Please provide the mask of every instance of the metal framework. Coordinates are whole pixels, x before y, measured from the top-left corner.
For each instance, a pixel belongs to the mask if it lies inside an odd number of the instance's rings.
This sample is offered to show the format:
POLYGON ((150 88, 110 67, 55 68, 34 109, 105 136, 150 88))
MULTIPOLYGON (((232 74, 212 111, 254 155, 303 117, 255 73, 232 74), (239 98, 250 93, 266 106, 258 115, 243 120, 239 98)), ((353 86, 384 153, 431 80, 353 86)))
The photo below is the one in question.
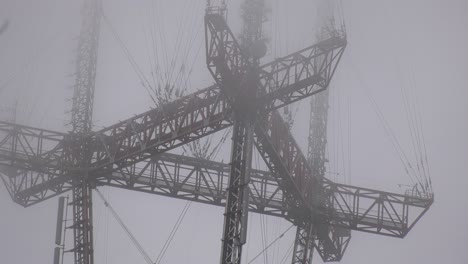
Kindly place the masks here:
POLYGON ((90 162, 91 145, 92 143, 87 136, 92 130, 92 118, 93 112, 95 83, 99 36, 100 32, 101 4, 101 0, 85 0, 82 8, 83 16, 82 26, 78 46, 78 52, 76 68, 76 77, 72 102, 71 117, 71 123, 72 129, 70 141, 70 151, 67 157, 68 163, 72 169, 72 178, 73 184, 71 204, 73 208, 73 224, 69 228, 73 229, 74 244, 74 248, 70 250, 74 253, 75 264, 93 264, 94 260, 92 206, 92 187, 91 183, 88 179, 88 170, 90 162))
MULTIPOLYGON (((228 186, 230 166, 222 163, 165 153, 128 167, 105 174, 99 174, 90 176, 97 186, 109 186, 142 192, 189 200, 219 206, 226 206, 226 191, 228 186)), ((353 186, 335 183, 324 178, 324 193, 329 204, 333 205, 334 210, 324 210, 329 216, 333 227, 345 233, 346 229, 373 233, 396 237, 404 237, 431 205, 433 200, 432 196, 422 197, 390 193, 353 186)), ((12 173, 21 165, 9 162, 16 159, 13 154, 22 152, 17 150, 9 151, 0 146, 2 157, 2 173, 9 175, 2 178, 14 201, 24 206, 30 206, 49 198, 64 193, 72 188, 72 182, 71 177, 64 175, 57 177, 47 178, 45 174, 35 174, 31 170, 29 174, 12 173)), ((294 220, 289 216, 290 210, 286 197, 276 175, 269 171, 252 170, 249 186, 249 211, 294 220)), ((24 130, 23 126, 1 122, 2 131, 13 133, 24 130)), ((30 138, 25 145, 32 145, 40 139, 33 140, 32 136, 23 134, 15 138, 30 138)), ((36 133, 37 137, 46 133, 63 136, 63 134, 44 130, 43 133, 36 133)), ((322 248, 331 248, 323 243, 322 248)), ((42 163, 35 168, 42 168, 42 163)), ((44 149, 42 153, 49 151, 44 149)))
POLYGON ((307 48, 260 66, 258 53, 249 48, 261 41, 260 20, 254 20, 239 44, 226 23, 224 6, 208 6, 205 17, 206 55, 208 69, 216 81, 214 85, 96 132, 92 132, 92 110, 99 29, 100 5, 98 0, 85 0, 86 14, 80 41, 77 80, 73 103, 72 120, 73 132, 63 133, 4 122, 0 122, 0 175, 14 201, 24 206, 32 205, 68 191, 73 190, 74 239, 75 263, 93 263, 92 229, 92 187, 103 185, 189 200, 225 207, 225 215, 221 259, 221 263, 240 263, 247 225, 248 211, 284 218, 298 226, 292 263, 310 263, 314 247, 324 261, 340 261, 350 238, 350 229, 395 237, 404 237, 429 208, 434 200, 432 194, 397 194, 336 183, 324 177, 324 155, 326 128, 326 108, 313 100, 312 107, 317 106, 312 127, 313 133, 307 159, 276 109, 306 98, 327 89, 346 46, 346 36, 335 35, 307 48), (171 154, 169 150, 229 127, 234 126, 231 161, 227 164, 171 154), (251 170, 252 146, 257 149, 268 167, 268 171, 251 170))
MULTIPOLYGON (((329 100, 329 89, 322 92, 311 97, 310 105, 311 109, 310 115, 308 145, 308 160, 314 175, 316 175, 321 179, 325 178, 326 167, 325 165, 326 159, 327 131, 329 100)), ((340 261, 343 256, 351 237, 350 229, 339 228, 332 226, 328 223, 314 222, 315 227, 312 234, 314 241, 314 245, 322 258, 325 262, 334 261, 340 261)), ((316 193, 323 191, 323 183, 320 187, 314 190, 316 193)), ((326 203, 323 199, 319 203, 326 203)), ((297 236, 296 241, 300 238, 297 236)), ((320 194, 324 197, 323 193, 320 194)))
POLYGON ((313 235, 313 227, 310 222, 302 226, 298 226, 297 228, 295 241, 293 250, 292 259, 292 264, 298 264, 311 263, 313 255, 313 243, 312 239, 313 235))

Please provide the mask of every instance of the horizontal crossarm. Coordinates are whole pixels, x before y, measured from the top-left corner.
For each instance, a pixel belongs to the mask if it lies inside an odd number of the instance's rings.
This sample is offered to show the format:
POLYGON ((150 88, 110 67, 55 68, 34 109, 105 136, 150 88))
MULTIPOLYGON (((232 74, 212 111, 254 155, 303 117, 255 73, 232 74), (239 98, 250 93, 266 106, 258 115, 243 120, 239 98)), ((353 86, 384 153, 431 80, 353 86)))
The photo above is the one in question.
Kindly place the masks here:
MULTIPOLYGON (((4 181, 16 201, 21 204, 27 206, 61 193, 70 189, 70 177, 65 174, 63 168, 66 161, 65 134, 56 132, 7 123, 0 121, 1 137, 0 154, 4 181)), ((326 180, 324 185, 327 195, 327 203, 329 207, 327 214, 332 218, 337 226, 345 227, 350 229, 399 237, 405 236, 419 218, 428 210, 433 200, 431 196, 425 197, 392 194, 368 189, 338 184, 326 180)), ((296 168, 300 163, 297 158, 292 158, 291 153, 301 153, 293 151, 284 152, 284 148, 281 152, 287 164, 295 167, 291 171, 299 172, 304 169, 300 167, 296 168)), ((257 211, 260 211, 262 206, 266 208, 272 206, 271 202, 264 204, 267 200, 257 200, 257 211)), ((276 198, 269 201, 277 199, 283 202, 283 194, 279 189, 276 198)), ((276 146, 294 146, 291 142, 285 144, 276 142, 276 146)), ((286 212, 285 208, 280 209, 277 207, 271 210, 286 212)), ((148 185, 149 190, 155 186, 148 185)), ((258 196, 253 193, 252 197, 258 196)), ((124 170, 124 166, 120 171, 124 170)))
MULTIPOLYGON (((222 163, 165 153, 151 159, 113 172, 106 175, 94 175, 97 184, 110 186, 190 200, 220 206, 225 206, 225 192, 227 185, 230 166, 222 163)), ((324 186, 327 201, 331 208, 322 208, 326 213, 328 221, 337 228, 341 228, 386 235, 396 237, 404 237, 414 225, 430 207, 433 201, 432 196, 425 196, 409 193, 404 195, 340 184, 325 180, 324 186)), ((279 187, 276 178, 269 172, 253 170, 251 178, 249 209, 254 212, 289 218, 289 207, 282 191, 279 187)), ((20 204, 27 206, 40 202, 42 192, 48 193, 48 198, 64 192, 71 188, 71 180, 69 176, 55 177, 49 180, 37 179, 38 175, 29 174, 29 179, 19 174, 11 178, 17 181, 30 179, 31 185, 18 185, 22 188, 12 189, 14 197, 21 197, 20 204)), ((7 173, 6 167, 1 167, 0 172, 7 173)))
MULTIPOLYGON (((114 170, 127 167, 156 154, 176 147, 195 139, 220 130, 231 125, 231 110, 217 86, 212 86, 196 93, 182 98, 159 109, 152 110, 95 133, 93 137, 94 143, 93 165, 95 172, 107 170, 106 166, 114 170)), ((2 122, 0 127, 2 135, 0 150, 0 164, 25 171, 15 172, 16 178, 10 181, 15 193, 21 193, 25 204, 30 204, 29 197, 36 194, 34 190, 41 192, 50 187, 51 194, 44 193, 37 201, 54 195, 57 190, 65 191, 68 189, 60 187, 65 182, 53 180, 57 177, 65 175, 63 171, 66 160, 70 156, 66 141, 67 134, 12 124, 2 122), (27 192, 20 191, 27 188, 27 192), (50 185, 53 181, 57 184, 50 185), (41 185, 42 181, 47 184, 41 185)))
POLYGON ((309 47, 281 58, 275 60, 262 66, 260 70, 260 79, 261 85, 266 94, 260 98, 260 102, 269 110, 273 110, 303 99, 321 91, 327 88, 334 74, 343 54, 347 44, 346 38, 334 36, 309 47))
MULTIPOLYGON (((194 201, 213 205, 224 206, 226 202, 226 190, 228 185, 230 166, 227 164, 167 153, 159 155, 159 156, 101 177, 97 177, 97 184, 117 187, 132 190, 194 201)), ((277 183, 270 173, 264 171, 252 170, 250 183, 249 210, 254 212, 276 216, 284 216, 288 209, 283 199, 282 192, 277 183)))
POLYGON ((0 122, 0 173, 2 180, 14 201, 24 206, 34 204, 69 190, 71 187, 70 183, 71 177, 67 176, 69 180, 64 181, 65 175, 69 175, 67 157, 69 157, 68 138, 67 134, 53 131, 25 126, 4 122, 0 122))
MULTIPOLYGON (((325 200, 331 201, 332 208, 321 208, 325 214, 327 222, 332 225, 332 230, 325 230, 317 234, 323 242, 328 235, 335 245, 347 245, 346 241, 338 241, 349 236, 348 229, 386 235, 396 237, 401 237, 408 232, 418 219, 426 212, 434 199, 410 193, 404 195, 340 184, 325 179, 325 200), (385 219, 396 218, 398 214, 394 212, 382 215, 375 214, 373 208, 377 208, 373 204, 378 196, 387 197, 384 204, 389 208, 404 207, 404 217, 399 216, 402 220, 399 224, 385 219), (337 198, 348 196, 353 198, 353 202, 360 205, 353 208, 346 199, 337 198), (396 232, 388 232, 387 230, 396 231, 395 226, 407 226, 396 232), (345 210, 339 208, 350 208, 345 210)), ((121 188, 200 202, 224 207, 230 166, 228 164, 172 154, 164 153, 150 160, 97 178, 97 184, 117 187, 121 188)), ((290 209, 283 192, 278 185, 277 180, 270 172, 253 170, 251 176, 249 209, 254 212, 283 217, 290 220, 290 209)), ((316 244, 316 247, 329 248, 332 244, 316 244)))
POLYGON ((29 171, 6 166, 0 166, 0 176, 3 182, 14 202, 26 207, 33 205, 71 190, 73 186, 72 181, 72 177, 69 175, 54 175, 43 172, 29 171))
MULTIPOLYGON (((347 44, 346 37, 333 36, 328 39, 289 55, 277 59, 260 67, 260 76, 259 85, 264 94, 259 99, 260 109, 270 111, 300 100, 310 96, 327 88, 335 72, 347 44)), ((246 74, 242 70, 248 69, 249 61, 228 26, 222 14, 214 12, 205 15, 207 65, 212 75, 219 84, 236 86, 246 74)), ((224 91, 234 93, 236 92, 228 87, 224 91)))
POLYGON ((329 219, 332 219, 334 225, 354 230, 402 238, 409 232, 416 223, 427 211, 433 203, 433 194, 409 193, 405 195, 392 193, 335 183, 325 179, 324 185, 328 215, 329 219))
POLYGON ((91 171, 104 168, 115 169, 127 167, 137 162, 151 157, 155 155, 172 149, 225 128, 232 125, 231 118, 231 109, 222 95, 218 86, 211 86, 158 108, 141 114, 95 133, 93 137, 94 145, 91 171))
POLYGON ((61 174, 60 170, 64 168, 65 164, 64 156, 67 154, 66 143, 67 134, 53 131, 4 122, 0 122, 0 165, 12 166, 34 171, 42 171, 46 168, 50 174, 61 174))

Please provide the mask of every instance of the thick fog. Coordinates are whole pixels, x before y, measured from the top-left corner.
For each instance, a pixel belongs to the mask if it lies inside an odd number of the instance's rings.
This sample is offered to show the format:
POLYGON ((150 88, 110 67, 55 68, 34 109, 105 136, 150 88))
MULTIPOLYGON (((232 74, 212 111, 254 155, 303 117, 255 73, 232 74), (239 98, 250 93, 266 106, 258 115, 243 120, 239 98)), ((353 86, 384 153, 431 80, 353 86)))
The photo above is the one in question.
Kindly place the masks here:
MULTIPOLYGON (((346 24, 348 45, 330 86, 330 106, 328 130, 327 177, 338 182, 393 192, 403 193, 415 183, 405 172, 406 163, 401 161, 395 146, 395 138, 414 167, 418 161, 414 149, 405 103, 408 98, 422 129, 435 198, 433 206, 403 240, 353 231, 350 244, 341 263, 371 264, 416 263, 468 263, 468 257, 464 251, 468 242, 468 198, 464 196, 468 187, 468 107, 466 101, 468 97, 468 15, 468 3, 463 0, 404 0, 382 1, 363 0, 333 1, 331 7, 323 7, 323 0, 266 0, 269 12, 264 28, 268 51, 262 63, 309 46, 318 39, 317 30, 332 12, 337 25, 346 24), (389 136, 387 126, 394 132, 389 136)), ((103 0, 104 17, 101 22, 93 119, 95 130, 100 129, 155 107, 153 91, 142 85, 142 78, 149 78, 154 85, 178 84, 186 95, 215 83, 206 67, 203 18, 207 1, 197 0, 103 0)), ((81 1, 40 0, 0 0, 0 120, 14 120, 20 124, 60 131, 69 131, 71 99, 73 93, 76 47, 81 25, 81 1), (11 109, 16 106, 16 117, 11 109)), ((11 264, 34 263, 52 263, 58 198, 53 198, 26 209, 14 203, 4 186, 0 183, 0 263, 11 264)), ((99 188, 153 260, 157 257, 187 201, 107 187, 99 188)), ((161 263, 218 263, 220 255, 224 208, 192 203, 161 263)), ((95 263, 145 263, 142 257, 98 196, 94 194, 95 263)), ((278 218, 250 214, 248 240, 242 251, 245 264, 290 226, 289 222, 278 218)), ((309 98, 288 107, 294 118, 292 132, 306 154, 309 125, 309 98)), ((280 263, 293 241, 296 232, 292 229, 253 263, 280 263)), ((240 0, 228 0, 229 15, 228 22, 237 37, 242 29, 240 0)), ((229 163, 230 135, 214 159, 229 163)), ((260 158, 255 154, 253 168, 265 168, 260 158)), ((211 139, 213 145, 222 140, 224 132, 220 132, 211 139)), ((72 232, 68 230, 66 249, 72 248, 72 232)), ((65 254, 65 263, 72 263, 72 254, 65 254)), ((315 253, 313 263, 323 263, 315 253)))

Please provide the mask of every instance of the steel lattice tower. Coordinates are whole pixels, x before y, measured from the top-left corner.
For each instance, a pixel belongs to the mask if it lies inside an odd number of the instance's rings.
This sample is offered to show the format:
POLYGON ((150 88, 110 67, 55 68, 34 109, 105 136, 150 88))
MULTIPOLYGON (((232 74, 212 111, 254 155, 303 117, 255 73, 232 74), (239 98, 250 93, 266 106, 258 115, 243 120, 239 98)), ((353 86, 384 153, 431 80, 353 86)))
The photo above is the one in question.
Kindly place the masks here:
POLYGON ((79 41, 76 82, 73 99, 72 118, 72 133, 64 133, 0 121, 0 175, 14 202, 26 207, 72 190, 74 245, 75 263, 93 264, 92 189, 96 186, 111 186, 225 207, 222 249, 220 263, 240 263, 246 236, 248 213, 252 212, 284 218, 297 226, 292 263, 311 264, 314 247, 324 261, 340 261, 350 238, 350 230, 403 238, 433 204, 433 194, 398 194, 337 183, 324 177, 325 161, 327 106, 326 92, 347 44, 346 34, 336 34, 320 40, 313 45, 265 64, 259 63, 266 50, 261 28, 264 18, 261 0, 247 1, 251 5, 244 14, 244 29, 240 42, 235 38, 226 21, 226 5, 208 5, 205 16, 206 64, 216 84, 98 131, 92 131, 92 115, 101 7, 99 0, 85 0, 83 26, 79 41), (168 151, 231 126, 234 126, 231 153, 231 162, 227 164, 172 154, 168 151), (313 96, 308 158, 302 152, 277 109, 313 96), (269 171, 253 170, 251 166, 254 145, 269 171))
POLYGON ((91 162, 91 146, 92 142, 88 140, 88 136, 92 130, 92 120, 94 101, 94 96, 99 37, 100 31, 101 9, 101 0, 84 0, 82 10, 83 20, 78 46, 76 68, 76 77, 72 101, 71 120, 72 130, 70 144, 71 152, 70 161, 71 167, 74 167, 73 174, 72 204, 73 208, 73 226, 74 246, 73 250, 76 264, 94 264, 92 201, 92 184, 89 178, 88 168, 91 162))

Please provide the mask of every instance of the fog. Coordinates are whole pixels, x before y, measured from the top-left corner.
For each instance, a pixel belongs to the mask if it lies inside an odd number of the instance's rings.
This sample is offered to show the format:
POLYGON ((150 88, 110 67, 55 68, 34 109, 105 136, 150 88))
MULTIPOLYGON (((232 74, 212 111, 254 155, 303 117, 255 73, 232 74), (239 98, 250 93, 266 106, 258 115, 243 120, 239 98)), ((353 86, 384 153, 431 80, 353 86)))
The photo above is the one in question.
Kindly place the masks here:
MULTIPOLYGON (((388 1, 344 0, 336 16, 346 24, 348 45, 330 86, 330 105, 328 135, 329 179, 354 185, 401 193, 412 183, 378 114, 380 110, 411 162, 416 162, 402 92, 408 92, 410 101, 416 107, 423 130, 435 199, 430 210, 403 240, 353 231, 350 244, 341 263, 468 263, 464 250, 468 242, 468 200, 464 195, 468 186, 468 124, 467 120, 468 48, 468 2, 461 0, 400 0, 388 1)), ((149 91, 143 86, 136 65, 146 77, 158 72, 164 77, 170 67, 186 81, 180 83, 188 94, 215 83, 205 65, 204 31, 203 18, 206 2, 201 0, 139 0, 135 1, 103 0, 104 18, 101 25, 93 121, 96 130, 155 107, 149 91), (150 40, 152 31, 162 35, 156 41, 150 40)), ((69 131, 70 113, 77 41, 81 22, 81 1, 35 0, 0 0, 0 121, 13 118, 10 109, 16 105, 16 123, 59 131, 69 131)), ((57 209, 57 197, 25 209, 14 203, 4 186, 0 183, 0 263, 11 264, 34 263, 52 263, 57 209)), ((105 187, 100 189, 150 256, 155 260, 187 201, 105 187)), ((215 263, 219 261, 224 208, 192 203, 161 263, 215 263)), ((263 63, 313 44, 317 37, 317 0, 267 0, 271 15, 264 27, 268 50, 263 63)), ((96 194, 94 200, 95 263, 145 263, 143 259, 96 194)), ((250 214, 248 241, 244 248, 243 255, 245 264, 263 249, 262 233, 266 234, 266 241, 272 241, 291 225, 283 219, 250 214)), ((309 124, 309 99, 293 104, 290 109, 295 115, 292 132, 305 153, 309 124)), ((267 263, 279 263, 293 241, 295 233, 292 229, 266 252, 267 263)), ((238 37, 242 28, 240 0, 228 0, 229 16, 228 22, 238 37)), ((229 136, 215 160, 228 162, 230 144, 229 136)), ((255 157, 253 167, 262 168, 261 158, 255 157)), ((68 230, 66 248, 72 248, 71 234, 68 230)), ((266 263, 264 255, 252 263, 266 263)), ((315 253, 313 263, 323 263, 315 253)), ((223 133, 219 132, 212 140, 219 141, 223 133)), ((70 254, 66 254, 65 263, 72 263, 70 254)), ((165 86, 156 79, 155 84, 165 86)))

